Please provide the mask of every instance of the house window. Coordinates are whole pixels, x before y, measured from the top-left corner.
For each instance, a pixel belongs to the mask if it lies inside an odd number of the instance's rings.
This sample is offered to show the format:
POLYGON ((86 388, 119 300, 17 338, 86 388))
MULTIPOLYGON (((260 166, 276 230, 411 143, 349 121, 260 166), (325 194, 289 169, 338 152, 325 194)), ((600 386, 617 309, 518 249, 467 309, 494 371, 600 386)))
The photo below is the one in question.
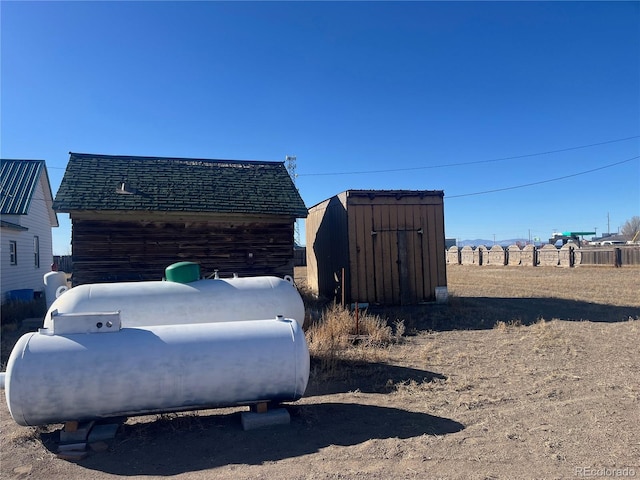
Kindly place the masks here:
POLYGON ((34 266, 37 268, 41 267, 40 266, 39 236, 34 236, 33 248, 34 254, 34 266))
POLYGON ((17 242, 15 241, 10 241, 9 244, 10 261, 10 265, 17 265, 17 242))

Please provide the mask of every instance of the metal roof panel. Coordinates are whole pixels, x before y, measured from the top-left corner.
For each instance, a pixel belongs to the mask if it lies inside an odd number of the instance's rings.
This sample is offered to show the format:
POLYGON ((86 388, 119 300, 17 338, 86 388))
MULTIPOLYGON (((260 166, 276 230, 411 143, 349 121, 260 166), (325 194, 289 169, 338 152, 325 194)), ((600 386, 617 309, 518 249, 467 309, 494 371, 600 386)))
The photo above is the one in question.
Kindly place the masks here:
POLYGON ((4 215, 24 215, 28 214, 29 208, 42 171, 44 167, 44 161, 40 160, 18 160, 2 159, 0 162, 0 213, 4 215))

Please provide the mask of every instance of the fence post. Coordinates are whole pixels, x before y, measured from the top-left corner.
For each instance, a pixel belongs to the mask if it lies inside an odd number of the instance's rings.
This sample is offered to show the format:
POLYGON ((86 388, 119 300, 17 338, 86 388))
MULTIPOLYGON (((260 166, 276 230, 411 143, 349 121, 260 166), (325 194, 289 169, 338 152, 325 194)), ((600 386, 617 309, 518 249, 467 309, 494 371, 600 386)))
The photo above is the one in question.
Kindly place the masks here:
POLYGON ((616 247, 615 249, 614 247, 614 266, 617 268, 622 266, 622 253, 620 248, 616 247))

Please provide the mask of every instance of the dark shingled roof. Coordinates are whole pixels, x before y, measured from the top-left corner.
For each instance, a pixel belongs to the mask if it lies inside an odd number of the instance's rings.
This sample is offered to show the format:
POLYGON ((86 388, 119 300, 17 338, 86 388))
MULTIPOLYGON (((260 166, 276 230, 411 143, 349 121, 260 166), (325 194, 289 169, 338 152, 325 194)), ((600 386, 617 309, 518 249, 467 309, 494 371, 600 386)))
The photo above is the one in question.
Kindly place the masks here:
POLYGON ((61 212, 96 210, 107 211, 134 210, 285 215, 300 218, 307 217, 307 210, 283 162, 272 162, 105 155, 70 153, 70 158, 54 203, 54 209, 61 212))

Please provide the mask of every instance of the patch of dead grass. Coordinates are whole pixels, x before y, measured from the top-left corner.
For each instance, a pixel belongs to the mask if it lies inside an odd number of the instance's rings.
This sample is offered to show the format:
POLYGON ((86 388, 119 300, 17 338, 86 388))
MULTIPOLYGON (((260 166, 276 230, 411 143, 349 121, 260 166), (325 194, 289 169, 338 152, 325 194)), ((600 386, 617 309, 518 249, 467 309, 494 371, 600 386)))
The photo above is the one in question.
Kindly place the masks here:
POLYGON ((450 265, 447 269, 447 278, 450 295, 469 297, 520 298, 558 298, 569 300, 584 301, 607 305, 640 307, 640 298, 637 287, 640 282, 640 267, 617 268, 581 266, 574 268, 550 267, 512 267, 470 266, 450 265))
POLYGON ((494 328, 500 331, 504 332, 511 331, 523 325, 521 320, 519 319, 515 319, 513 320, 509 320, 508 322, 502 321, 498 321, 494 326, 494 328))
POLYGON ((306 331, 306 336, 309 350, 311 357, 320 360, 320 368, 326 373, 333 371, 342 360, 356 360, 372 362, 382 360, 386 357, 385 348, 394 343, 398 343, 404 334, 405 329, 403 320, 395 320, 393 327, 388 325, 386 320, 379 316, 370 314, 366 311, 352 311, 338 304, 331 304, 324 309, 319 320, 311 323, 306 331))
POLYGON ((555 326, 554 321, 548 322, 544 319, 541 319, 529 328, 534 338, 533 351, 536 353, 543 353, 549 350, 562 347, 567 347, 567 341, 555 326))
POLYGON ((21 444, 29 442, 33 442, 39 440, 42 430, 38 427, 27 427, 12 431, 9 437, 12 443, 21 444))

